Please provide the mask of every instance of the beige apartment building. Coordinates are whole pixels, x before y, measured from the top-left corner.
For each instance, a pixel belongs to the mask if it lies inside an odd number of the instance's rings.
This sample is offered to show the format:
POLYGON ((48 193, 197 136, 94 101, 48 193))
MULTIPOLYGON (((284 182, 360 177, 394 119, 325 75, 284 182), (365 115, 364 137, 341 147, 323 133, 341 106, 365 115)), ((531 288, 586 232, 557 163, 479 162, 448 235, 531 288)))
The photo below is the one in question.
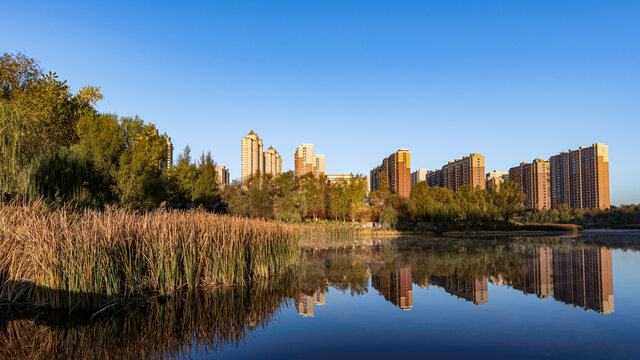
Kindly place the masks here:
POLYGON ((264 174, 271 174, 274 178, 282 174, 282 159, 279 153, 271 145, 268 150, 263 153, 264 161, 263 159, 264 167, 264 174))
POLYGON ((294 171, 296 177, 302 176, 307 173, 311 173, 316 176, 325 175, 325 155, 318 154, 314 156, 313 151, 313 144, 301 144, 296 150, 294 157, 294 171))
POLYGON ((470 185, 476 188, 484 189, 486 185, 485 178, 485 157, 477 153, 473 153, 468 156, 452 161, 442 167, 442 169, 434 171, 428 175, 427 182, 429 186, 437 186, 446 188, 455 192, 464 186, 470 185))
POLYGON ((553 208, 559 208, 564 204, 571 208, 594 209, 592 208, 606 209, 610 207, 609 173, 609 162, 608 145, 597 143, 591 146, 563 152, 550 158, 551 185, 551 204, 553 208))
POLYGON ((509 179, 509 172, 505 172, 496 170, 493 171, 486 174, 485 185, 486 189, 498 191, 501 185, 504 181, 509 179))
POLYGON ((215 169, 217 176, 218 181, 221 186, 224 187, 230 184, 230 175, 229 171, 225 166, 221 166, 215 165, 215 169))
POLYGON ((325 155, 320 155, 320 154, 314 156, 314 166, 313 171, 316 176, 320 176, 325 175, 325 155))
POLYGON ((252 129, 249 134, 241 139, 241 178, 243 182, 250 176, 258 172, 263 172, 264 166, 263 145, 262 141, 252 129))
POLYGON ((420 182, 427 181, 427 178, 428 174, 432 172, 426 169, 418 169, 411 173, 410 179, 411 187, 412 188, 418 183, 420 182))
POLYGON ((370 171, 370 191, 380 190, 384 177, 388 181, 389 189, 396 191, 400 196, 409 197, 411 188, 410 154, 409 150, 401 149, 382 160, 382 164, 378 166, 370 171))
POLYGON ((303 175, 307 173, 313 172, 313 164, 314 166, 313 157, 313 144, 303 144, 297 148, 294 157, 295 160, 294 167, 295 176, 298 177, 303 175))
POLYGON ((536 159, 531 163, 522 163, 518 166, 514 167, 509 170, 509 179, 519 185, 520 191, 524 193, 525 197, 523 203, 525 206, 541 210, 549 210, 551 207, 551 202, 550 161, 540 159, 536 159))

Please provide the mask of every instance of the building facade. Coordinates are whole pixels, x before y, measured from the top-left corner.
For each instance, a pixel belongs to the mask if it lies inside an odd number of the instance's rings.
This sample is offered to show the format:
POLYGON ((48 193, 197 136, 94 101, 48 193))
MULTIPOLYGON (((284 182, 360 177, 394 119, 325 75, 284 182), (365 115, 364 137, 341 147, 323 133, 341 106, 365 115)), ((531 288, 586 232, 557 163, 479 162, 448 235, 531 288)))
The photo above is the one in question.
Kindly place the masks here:
POLYGON ((371 191, 380 190, 383 182, 387 181, 390 190, 394 190, 400 195, 406 197, 410 196, 411 183, 410 160, 410 152, 406 149, 401 149, 382 160, 382 164, 378 166, 370 171, 370 181, 371 191))
POLYGON ((220 166, 216 165, 215 168, 216 173, 219 184, 223 187, 229 185, 230 181, 230 174, 228 169, 224 166, 220 166))
POLYGON ((486 189, 498 191, 500 187, 500 184, 509 179, 509 172, 504 172, 496 170, 486 174, 485 185, 486 189))
POLYGON ((297 148, 294 157, 294 168, 295 176, 298 177, 303 175, 307 173, 313 172, 313 164, 314 166, 313 157, 313 144, 303 144, 297 148))
POLYGON ((411 173, 411 178, 410 182, 411 184, 411 188, 413 188, 416 184, 420 182, 427 181, 427 175, 432 172, 426 169, 419 169, 411 173))
POLYGON ((271 174, 274 178, 282 174, 282 159, 279 153, 271 145, 268 150, 263 153, 264 174, 271 174))
POLYGON ((262 141, 252 129, 249 134, 241 139, 241 178, 243 182, 250 176, 259 172, 263 172, 264 168, 263 144, 262 141))
POLYGON ((484 189, 486 187, 485 176, 485 157, 477 153, 473 153, 468 156, 450 162, 442 167, 442 169, 434 171, 428 174, 427 180, 428 186, 437 186, 446 188, 455 192, 464 186, 470 185, 476 188, 484 189))
POLYGON ((550 162, 542 159, 536 159, 531 163, 522 163, 518 166, 514 167, 509 170, 509 179, 517 184, 521 192, 525 194, 523 204, 528 207, 534 208, 540 210, 549 210, 551 207, 551 201, 550 162))
POLYGON ((320 155, 320 154, 314 156, 314 162, 313 171, 314 175, 319 176, 325 175, 325 155, 320 155))
POLYGON ((551 203, 553 208, 559 208, 564 204, 570 208, 594 209, 592 208, 606 209, 610 207, 609 173, 609 164, 608 145, 597 143, 591 146, 563 152, 550 158, 551 185, 551 203))

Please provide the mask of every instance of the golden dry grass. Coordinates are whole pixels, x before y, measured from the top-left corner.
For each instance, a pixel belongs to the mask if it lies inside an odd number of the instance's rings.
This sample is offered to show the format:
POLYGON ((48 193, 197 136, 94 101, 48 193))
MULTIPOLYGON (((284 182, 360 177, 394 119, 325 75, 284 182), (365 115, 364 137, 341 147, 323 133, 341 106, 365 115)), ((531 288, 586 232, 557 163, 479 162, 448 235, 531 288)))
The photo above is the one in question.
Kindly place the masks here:
POLYGON ((200 286, 215 285, 243 284, 249 280, 279 273, 299 260, 299 235, 280 224, 223 215, 212 214, 202 211, 156 211, 144 214, 137 214, 121 209, 109 208, 104 211, 88 210, 76 212, 63 208, 50 212, 42 202, 23 203, 14 202, 0 206, 0 301, 23 302, 59 309, 95 309, 125 298, 138 296, 151 291, 166 294, 181 288, 193 289, 200 286))

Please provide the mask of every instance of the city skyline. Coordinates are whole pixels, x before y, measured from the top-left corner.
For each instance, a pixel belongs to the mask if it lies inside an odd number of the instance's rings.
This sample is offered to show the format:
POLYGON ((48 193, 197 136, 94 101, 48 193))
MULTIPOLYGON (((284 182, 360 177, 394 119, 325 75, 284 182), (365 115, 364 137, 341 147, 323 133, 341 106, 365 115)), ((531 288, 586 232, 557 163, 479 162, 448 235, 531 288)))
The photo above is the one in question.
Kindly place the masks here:
POLYGON ((602 6, 591 2, 554 4, 552 11, 540 4, 506 2, 496 5, 409 2, 393 5, 381 3, 317 4, 200 4, 196 6, 129 4, 114 3, 79 5, 39 2, 12 2, 4 5, 6 29, 0 36, 5 51, 22 52, 39 60, 46 71, 53 70, 75 91, 86 84, 100 86, 105 99, 97 105, 98 111, 143 118, 171 136, 176 155, 188 144, 194 154, 211 151, 217 164, 228 166, 233 179, 241 178, 237 139, 252 127, 281 153, 285 171, 291 169, 293 152, 301 142, 321 144, 328 159, 326 173, 367 173, 378 161, 401 146, 411 149, 415 168, 435 169, 458 155, 479 151, 487 158, 486 169, 506 170, 527 159, 546 159, 576 145, 604 142, 610 146, 611 205, 640 202, 640 167, 632 166, 635 138, 640 131, 638 98, 640 94, 640 50, 631 45, 640 35, 640 29, 635 25, 640 3, 629 1, 617 2, 615 6, 602 6), (379 131, 396 123, 402 126, 402 131, 379 131), (533 123, 544 136, 528 136, 533 123), (155 26, 168 21, 170 27, 155 26))

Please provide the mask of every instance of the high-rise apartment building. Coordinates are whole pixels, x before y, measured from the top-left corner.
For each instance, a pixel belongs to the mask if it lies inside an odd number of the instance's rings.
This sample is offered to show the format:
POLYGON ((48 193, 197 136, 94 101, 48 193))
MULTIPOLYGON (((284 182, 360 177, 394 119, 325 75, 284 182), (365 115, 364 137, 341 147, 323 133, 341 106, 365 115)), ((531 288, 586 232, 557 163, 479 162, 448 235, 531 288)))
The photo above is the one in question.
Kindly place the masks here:
POLYGON ((325 175, 325 155, 320 155, 320 154, 314 156, 314 166, 313 171, 316 176, 320 176, 325 175))
POLYGON ((595 208, 606 209, 610 207, 609 179, 609 166, 608 145, 597 143, 587 147, 581 147, 576 150, 570 150, 551 157, 550 161, 551 183, 551 204, 553 208, 558 208, 565 203, 569 208, 576 208, 591 209, 595 208))
POLYGON ((217 176, 218 181, 221 186, 224 187, 230 184, 230 175, 229 171, 225 166, 221 166, 215 165, 215 169, 217 176))
POLYGON ((312 173, 316 176, 325 175, 325 155, 318 154, 314 156, 313 151, 313 144, 303 144, 297 148, 294 157, 294 169, 296 177, 302 176, 307 173, 312 173))
POLYGON ((242 137, 241 144, 241 162, 242 166, 241 171, 241 176, 243 182, 250 176, 258 172, 263 172, 264 168, 263 144, 262 141, 252 129, 246 137, 242 137))
POLYGON ((313 172, 313 164, 314 166, 313 157, 313 144, 303 144, 297 148, 294 157, 295 161, 294 165, 295 177, 301 176, 307 173, 313 172))
POLYGON ((522 163, 518 166, 514 167, 509 170, 509 179, 517 184, 521 192, 525 194, 523 204, 528 207, 534 208, 540 210, 549 210, 551 207, 551 195, 550 168, 549 161, 540 159, 536 159, 531 163, 522 163))
POLYGON ((491 190, 499 190, 500 184, 509 179, 509 173, 495 170, 486 174, 485 188, 491 190))
POLYGON ((279 153, 271 145, 268 150, 263 153, 264 174, 271 174, 274 178, 282 174, 282 159, 279 153))
POLYGON ((382 164, 378 166, 370 171, 370 181, 371 191, 380 190, 384 178, 386 178, 390 190, 394 190, 400 195, 406 197, 410 195, 411 184, 410 159, 410 152, 406 149, 401 149, 382 160, 382 164))
POLYGON ((464 186, 470 185, 476 188, 484 189, 486 185, 485 178, 485 160, 483 155, 473 153, 468 156, 464 156, 462 159, 458 159, 451 161, 440 169, 429 174, 427 178, 427 182, 429 186, 437 186, 446 188, 455 192, 464 186))
POLYGON ((418 169, 411 173, 410 181, 412 189, 416 184, 420 182, 427 181, 427 175, 432 172, 426 169, 418 169))

